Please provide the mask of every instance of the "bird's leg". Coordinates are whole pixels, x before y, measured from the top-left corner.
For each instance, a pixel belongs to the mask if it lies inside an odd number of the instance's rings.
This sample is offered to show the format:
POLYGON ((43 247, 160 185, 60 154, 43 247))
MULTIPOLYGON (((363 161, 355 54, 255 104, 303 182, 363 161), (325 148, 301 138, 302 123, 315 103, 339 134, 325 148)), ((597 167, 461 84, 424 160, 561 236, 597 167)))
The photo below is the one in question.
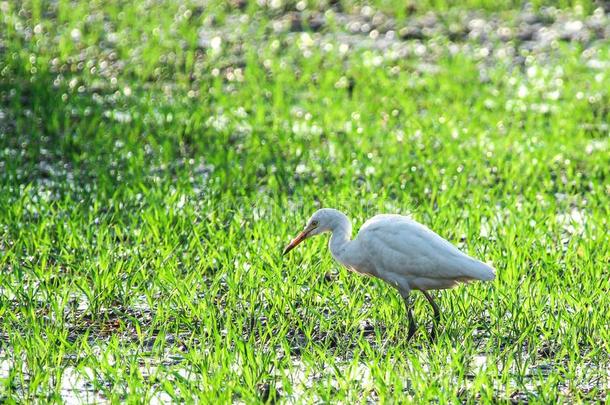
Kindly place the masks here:
POLYGON ((412 338, 415 333, 416 329, 416 324, 413 315, 412 310, 412 306, 410 302, 409 296, 405 297, 404 296, 404 300, 408 319, 409 323, 409 329, 408 333, 407 342, 412 338))
POLYGON ((431 305, 433 309, 434 315, 434 322, 431 329, 430 336, 431 340, 434 340, 436 336, 436 326, 440 321, 441 314, 438 306, 431 295, 426 291, 422 289, 422 292, 428 301, 431 305))
POLYGON ((423 293, 426 298, 433 308, 434 316, 434 318, 436 322, 440 321, 440 311, 438 306, 431 295, 426 291, 422 290, 423 293))

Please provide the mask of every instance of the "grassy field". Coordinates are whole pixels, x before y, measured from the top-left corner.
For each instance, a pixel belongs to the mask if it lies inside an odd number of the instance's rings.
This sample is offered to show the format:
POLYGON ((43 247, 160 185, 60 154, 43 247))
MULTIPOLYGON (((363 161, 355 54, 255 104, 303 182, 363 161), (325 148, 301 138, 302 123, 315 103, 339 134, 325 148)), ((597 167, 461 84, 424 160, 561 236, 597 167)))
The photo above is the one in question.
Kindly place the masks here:
POLYGON ((345 402, 574 402, 610 400, 610 273, 609 210, 610 16, 596 1, 532 2, 426 1, 410 7, 386 0, 369 3, 258 1, 208 2, 204 8, 194 1, 30 1, 0 1, 0 402, 127 401, 345 402), (331 260, 324 237, 311 240, 283 259, 280 251, 318 207, 334 207, 346 211, 356 230, 368 217, 382 212, 409 214, 471 254, 495 265, 498 279, 435 294, 444 315, 440 337, 431 344, 424 329, 432 320, 428 305, 418 293, 414 314, 422 326, 412 342, 406 343, 407 322, 400 296, 383 282, 349 273, 331 260))

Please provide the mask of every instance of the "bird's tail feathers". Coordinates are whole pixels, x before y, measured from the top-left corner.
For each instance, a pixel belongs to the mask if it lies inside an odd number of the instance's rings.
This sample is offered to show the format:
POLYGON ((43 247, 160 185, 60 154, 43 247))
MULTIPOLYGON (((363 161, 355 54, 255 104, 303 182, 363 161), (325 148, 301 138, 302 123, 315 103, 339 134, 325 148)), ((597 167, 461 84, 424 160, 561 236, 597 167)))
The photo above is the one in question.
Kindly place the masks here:
POLYGON ((496 275, 496 271, 494 268, 487 264, 474 259, 473 258, 471 263, 469 263, 468 270, 468 277, 473 280, 488 281, 494 280, 496 275))

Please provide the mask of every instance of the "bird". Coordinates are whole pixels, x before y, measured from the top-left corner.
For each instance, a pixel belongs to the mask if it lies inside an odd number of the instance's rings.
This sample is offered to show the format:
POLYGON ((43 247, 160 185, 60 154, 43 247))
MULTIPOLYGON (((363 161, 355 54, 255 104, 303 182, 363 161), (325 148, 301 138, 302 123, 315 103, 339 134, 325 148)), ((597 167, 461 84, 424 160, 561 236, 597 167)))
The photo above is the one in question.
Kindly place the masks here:
POLYGON ((351 240, 352 228, 351 222, 343 212, 332 208, 323 208, 316 211, 307 222, 303 230, 284 249, 282 255, 285 255, 306 239, 325 233, 330 232, 329 249, 334 259, 350 270, 380 279, 397 289, 405 304, 409 326, 407 341, 411 339, 416 332, 416 322, 413 316, 410 295, 412 291, 421 291, 433 309, 434 320, 429 337, 434 341, 436 334, 435 325, 439 323, 441 318, 440 310, 429 290, 449 289, 459 284, 477 280, 490 282, 497 274, 494 268, 462 252, 455 246, 424 225, 407 216, 395 214, 383 214, 374 216, 363 224, 355 239, 351 240))

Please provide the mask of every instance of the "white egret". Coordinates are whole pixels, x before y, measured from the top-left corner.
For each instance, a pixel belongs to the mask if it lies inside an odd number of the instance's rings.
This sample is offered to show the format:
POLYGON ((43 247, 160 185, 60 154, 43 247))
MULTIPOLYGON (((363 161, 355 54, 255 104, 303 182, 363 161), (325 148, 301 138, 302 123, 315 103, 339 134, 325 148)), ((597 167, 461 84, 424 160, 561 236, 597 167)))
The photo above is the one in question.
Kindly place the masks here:
MULTIPOLYGON (((397 215, 377 215, 366 222, 361 228, 356 238, 351 241, 352 226, 346 215, 335 209, 325 208, 317 211, 311 216, 304 229, 284 250, 283 254, 286 254, 307 238, 327 232, 333 233, 328 244, 333 257, 348 269, 364 274, 380 278, 397 289, 404 300, 409 321, 408 340, 415 334, 416 326, 408 296, 413 289, 421 291, 433 308, 435 322, 440 321, 440 310, 428 290, 451 288, 461 282, 476 280, 488 281, 495 279, 495 270, 486 264, 463 253, 456 247, 423 225, 405 216, 397 215)), ((430 337, 435 337, 435 329, 433 325, 430 337)))

